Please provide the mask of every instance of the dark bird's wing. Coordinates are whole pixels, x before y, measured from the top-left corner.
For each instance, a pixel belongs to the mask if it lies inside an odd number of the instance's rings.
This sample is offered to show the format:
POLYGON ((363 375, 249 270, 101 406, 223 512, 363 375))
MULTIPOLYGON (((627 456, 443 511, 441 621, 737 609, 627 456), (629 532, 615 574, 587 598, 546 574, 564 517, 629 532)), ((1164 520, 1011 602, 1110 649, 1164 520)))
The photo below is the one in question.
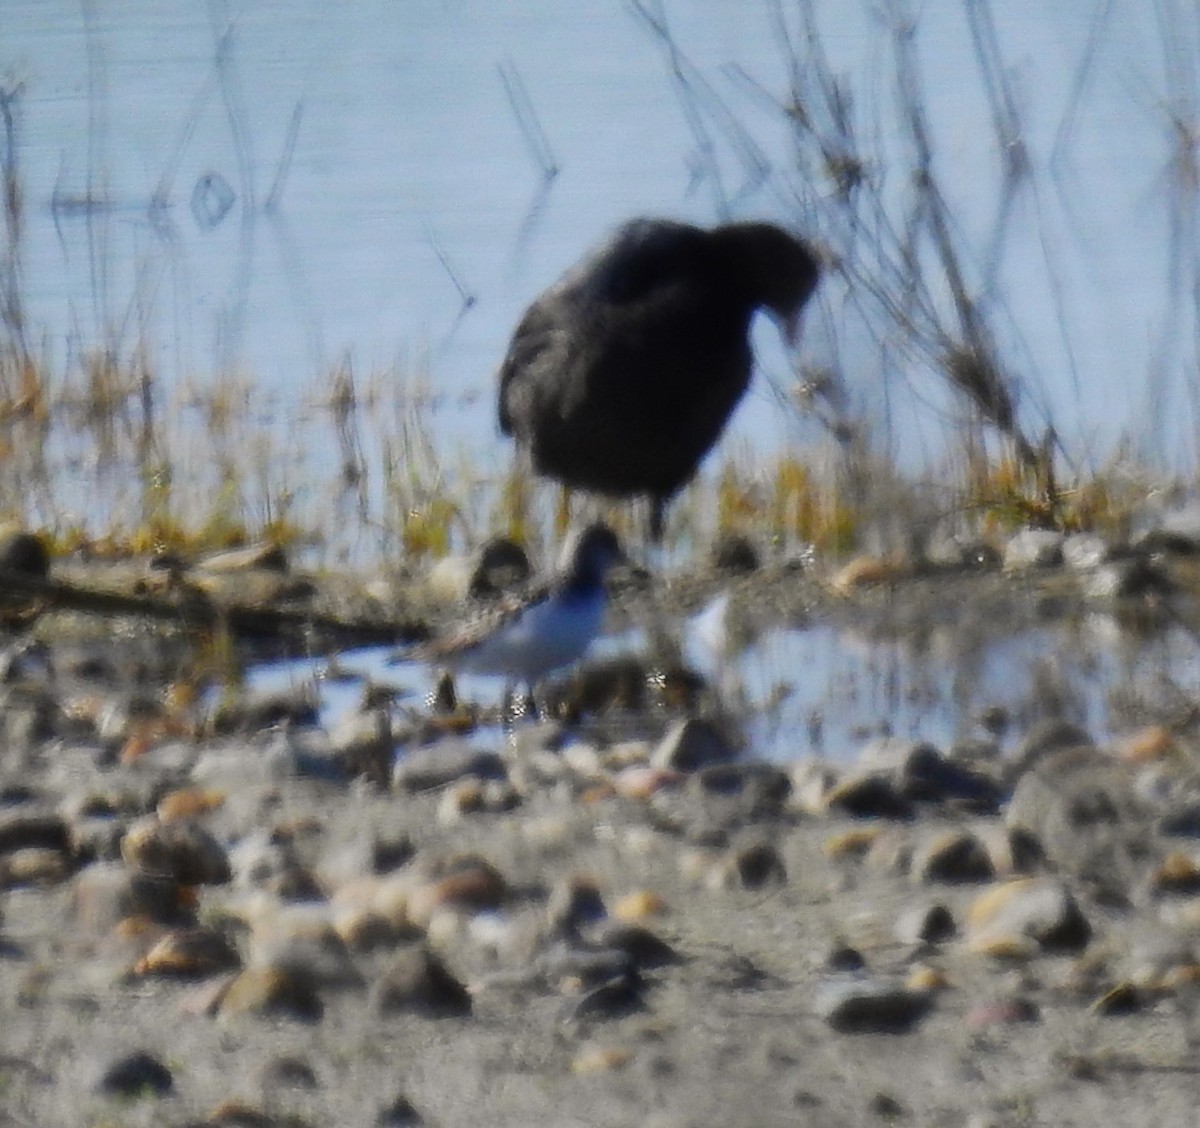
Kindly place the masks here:
POLYGON ((581 265, 566 281, 574 283, 575 301, 592 302, 619 306, 653 299, 655 292, 672 288, 690 276, 705 255, 708 234, 690 225, 663 220, 638 219, 625 224, 602 250, 581 265))
POLYGON ((541 378, 568 370, 576 354, 608 339, 605 328, 593 333, 588 326, 607 326, 633 307, 653 306, 672 296, 692 279, 708 252, 707 232, 686 224, 657 219, 636 219, 622 226, 610 241, 584 260, 535 300, 518 323, 499 374, 499 422, 503 434, 511 434, 530 407, 520 401, 535 394, 541 378))

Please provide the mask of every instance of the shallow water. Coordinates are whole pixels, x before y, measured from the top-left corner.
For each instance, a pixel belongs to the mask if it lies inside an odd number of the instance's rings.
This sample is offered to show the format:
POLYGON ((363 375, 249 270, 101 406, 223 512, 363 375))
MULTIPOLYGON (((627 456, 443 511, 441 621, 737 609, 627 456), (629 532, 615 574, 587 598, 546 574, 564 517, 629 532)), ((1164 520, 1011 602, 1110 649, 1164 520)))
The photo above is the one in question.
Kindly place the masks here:
MULTIPOLYGON (((946 626, 918 639, 873 638, 858 629, 827 625, 766 630, 720 670, 697 635, 697 619, 681 624, 688 663, 721 685, 723 698, 743 722, 747 750, 756 756, 783 763, 812 755, 848 764, 873 737, 894 736, 926 740, 945 750, 957 741, 991 737, 1005 750, 1016 745, 1038 720, 1067 720, 1083 726, 1097 741, 1121 736, 1156 711, 1184 701, 1200 679, 1200 641, 1179 626, 1146 637, 1134 634, 1097 612, 1081 620, 980 639, 946 626), (1007 723, 988 728, 985 722, 998 716, 1007 723)), ((329 681, 326 661, 275 664, 253 671, 248 682, 253 689, 272 690, 314 683, 321 699, 323 722, 333 724, 358 702, 364 680, 400 687, 403 701, 419 708, 432 687, 434 672, 419 664, 389 664, 392 649, 377 648, 340 654, 335 665, 350 678, 329 681)), ((461 700, 498 705, 504 688, 499 678, 463 677, 457 683, 461 700)), ((636 630, 598 640, 589 658, 646 652, 646 640, 636 630)), ((498 727, 478 729, 470 739, 485 746, 504 738, 498 727)))

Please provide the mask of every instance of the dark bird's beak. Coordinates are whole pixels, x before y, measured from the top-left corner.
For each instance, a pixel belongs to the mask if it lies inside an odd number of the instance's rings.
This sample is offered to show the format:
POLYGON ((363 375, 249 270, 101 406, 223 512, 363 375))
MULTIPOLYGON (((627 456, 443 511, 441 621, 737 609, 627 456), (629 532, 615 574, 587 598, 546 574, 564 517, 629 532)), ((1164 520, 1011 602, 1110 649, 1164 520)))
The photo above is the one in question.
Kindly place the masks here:
POLYGON ((780 318, 779 323, 780 332, 789 351, 796 348, 802 335, 803 308, 796 310, 790 317, 780 318))

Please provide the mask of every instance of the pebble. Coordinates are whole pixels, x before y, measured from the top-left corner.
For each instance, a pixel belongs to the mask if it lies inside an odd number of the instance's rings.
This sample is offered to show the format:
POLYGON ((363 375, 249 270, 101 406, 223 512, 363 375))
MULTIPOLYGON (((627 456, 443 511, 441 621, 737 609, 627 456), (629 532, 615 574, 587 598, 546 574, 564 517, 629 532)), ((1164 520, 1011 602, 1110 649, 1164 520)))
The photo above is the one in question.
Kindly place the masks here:
POLYGON ((205 720, 204 729, 206 735, 219 736, 237 734, 253 734, 280 725, 315 726, 319 723, 318 704, 315 690, 309 687, 277 692, 240 692, 222 697, 205 720))
POLYGON ((826 856, 834 860, 861 860, 872 848, 883 833, 882 827, 874 826, 859 827, 837 832, 826 839, 822 845, 822 849, 826 856))
POLYGON ((1023 529, 1012 535, 1004 548, 1002 562, 1003 572, 1010 573, 1057 566, 1062 563, 1065 539, 1063 534, 1054 530, 1034 529, 1023 529))
POLYGON ((749 823, 780 815, 791 795, 792 785, 787 773, 773 765, 751 761, 712 765, 701 769, 688 778, 687 785, 696 795, 713 800, 724 800, 730 809, 730 815, 749 823))
POLYGON ((1162 895, 1193 896, 1200 893, 1200 865, 1191 855, 1178 851, 1173 851, 1149 874, 1149 887, 1153 894, 1162 895))
POLYGON ((773 845, 766 843, 757 843, 734 850, 722 866, 715 871, 715 878, 720 888, 734 886, 753 891, 785 885, 787 881, 787 869, 782 857, 773 845))
POLYGON ((894 933, 899 941, 906 944, 929 943, 941 943, 953 938, 957 931, 955 920, 950 910, 943 904, 935 903, 931 905, 914 905, 902 910, 895 920, 894 933))
POLYGON ((305 980, 318 987, 349 988, 363 986, 363 976, 343 938, 334 927, 327 906, 310 902, 287 906, 277 906, 254 923, 249 943, 249 962, 266 967, 284 968, 302 974, 305 980))
POLYGON ((1069 568, 1079 571, 1093 570, 1106 563, 1112 557, 1112 550, 1104 537, 1091 533, 1077 533, 1066 537, 1062 544, 1062 562, 1069 568))
POLYGON ((221 1101, 209 1113, 203 1125, 215 1128, 223 1126, 230 1128, 284 1128, 284 1121, 243 1100, 232 1098, 221 1101))
POLYGON ((586 938, 589 943, 599 948, 621 952, 638 968, 648 969, 663 967, 680 962, 681 956, 672 945, 644 926, 613 920, 609 920, 587 930, 586 938))
POLYGON ((68 855, 56 849, 41 847, 29 847, 10 851, 0 857, 0 888, 11 888, 21 886, 41 886, 61 883, 70 877, 73 867, 68 855))
POLYGON ((747 575, 758 570, 761 565, 760 556, 752 541, 742 534, 725 532, 716 538, 709 549, 709 563, 713 570, 727 575, 736 576, 747 575))
POLYGON ((386 786, 392 770, 395 741, 390 713, 385 707, 350 710, 338 720, 329 733, 330 747, 339 756, 351 778, 363 777, 379 786, 386 786))
POLYGON ((965 919, 965 936, 970 950, 995 955, 1016 954, 1025 950, 1028 942, 1049 950, 1078 950, 1086 945, 1092 934, 1092 928, 1067 885, 1055 877, 1015 878, 985 890, 969 906, 965 919))
POLYGON ((695 716, 674 723, 650 755, 650 767, 685 772, 693 772, 713 764, 723 764, 735 758, 737 751, 721 727, 710 721, 695 716))
POLYGON ((1111 988, 1091 1003, 1088 1009, 1091 1013, 1103 1016, 1123 1016, 1137 1013, 1145 1008, 1147 1004, 1144 994, 1136 985, 1129 983, 1119 983, 1111 988))
POLYGON ((655 917, 665 914, 668 910, 666 900, 654 890, 636 890, 616 899, 612 906, 611 914, 614 919, 627 923, 637 923, 649 917, 655 917))
POLYGON ((224 988, 217 1004, 217 1013, 224 1018, 246 1015, 286 1017, 306 1021, 315 1021, 321 1018, 324 1008, 311 978, 301 972, 289 968, 256 966, 245 969, 234 976, 224 988))
POLYGON ((958 800, 974 812, 984 814, 996 813, 1002 794, 999 785, 987 776, 947 758, 933 745, 927 742, 890 737, 870 741, 859 753, 858 765, 861 770, 886 773, 897 793, 909 800, 936 803, 958 800))
POLYGON ((965 831, 951 830, 932 837, 916 850, 912 862, 912 872, 917 879, 924 883, 971 883, 991 880, 995 873, 988 851, 975 835, 965 831))
POLYGON ((622 1047, 591 1047, 578 1054, 571 1060, 570 1069, 573 1074, 583 1075, 609 1072, 623 1068, 632 1062, 634 1055, 632 1050, 622 1047))
POLYGON ((586 992, 567 1006, 562 1015, 562 1022, 572 1025, 593 1021, 605 1021, 633 1014, 645 1008, 646 983, 636 968, 630 966, 618 974, 586 992))
POLYGON ((43 848, 66 853, 69 849, 69 828, 63 818, 56 814, 48 812, 21 812, 0 816, 0 855, 31 848, 43 848))
POLYGON ((116 862, 98 862, 87 866, 76 874, 72 886, 72 913, 75 927, 85 934, 105 935, 127 918, 142 918, 166 924, 177 923, 184 914, 178 885, 169 876, 132 871, 116 862))
POLYGON ((885 773, 870 771, 850 775, 837 783, 829 790, 825 798, 826 811, 844 813, 857 818, 880 818, 910 822, 916 815, 913 805, 897 789, 892 779, 885 773))
POLYGON ((1119 896, 1131 889, 1153 840, 1151 817, 1136 797, 1129 766, 1086 746, 1042 754, 1018 781, 1004 815, 1007 828, 1033 838, 1044 855, 1065 872, 1107 884, 1119 896))
POLYGON ((419 928, 427 926, 435 910, 448 908, 468 912, 499 908, 508 894, 507 883, 497 869, 484 859, 470 856, 461 856, 442 864, 442 875, 409 887, 406 909, 408 919, 419 928))
POLYGON ((224 848, 198 820, 179 820, 164 824, 154 815, 132 825, 121 840, 121 855, 129 866, 142 872, 165 875, 182 885, 222 884, 229 881, 232 875, 229 859, 224 848))
POLYGON ((261 1066, 257 1072, 257 1083, 262 1090, 271 1090, 279 1088, 305 1090, 317 1090, 320 1086, 316 1071, 305 1058, 285 1056, 270 1059, 261 1066))
POLYGON ((450 972, 440 958, 421 945, 413 945, 393 957, 372 984, 369 996, 369 1005, 380 1014, 414 1013, 429 1017, 468 1017, 472 1010, 472 998, 463 983, 450 972))
POLYGON ((464 740, 446 739, 426 748, 413 750, 398 758, 392 771, 391 781, 394 789, 412 794, 444 787, 466 777, 483 779, 502 780, 507 778, 503 760, 494 752, 481 750, 464 740))
POLYGON ((932 1006, 932 997, 927 993, 911 990, 901 984, 866 976, 840 975, 822 981, 817 990, 814 1002, 816 1014, 837 1032, 849 1034, 878 1033, 902 1034, 909 1031, 927 1015, 932 1006))
POLYGON ((183 788, 168 792, 158 802, 155 812, 160 822, 169 823, 185 819, 203 817, 220 808, 225 803, 226 793, 218 789, 183 788))
POLYGON ((103 1095, 132 1099, 148 1095, 161 1097, 174 1090, 173 1072, 155 1056, 145 1051, 139 1051, 120 1057, 105 1069, 96 1086, 96 1090, 103 1095))
POLYGON ((414 1128, 425 1123, 423 1118, 405 1094, 397 1094, 380 1111, 375 1120, 375 1124, 381 1128, 414 1128))
POLYGON ((140 976, 185 977, 201 977, 237 968, 241 962, 237 950, 223 934, 211 928, 194 927, 172 930, 155 943, 145 955, 134 966, 134 974, 140 976))
POLYGON ((44 579, 50 574, 50 555, 45 542, 38 534, 8 527, 0 527, 0 569, 10 571, 34 578, 44 579))
POLYGON ((595 879, 589 875, 573 875, 556 883, 547 899, 545 910, 546 923, 552 930, 562 932, 575 932, 582 926, 605 919, 609 912, 595 879))
POLYGON ((846 595, 858 589, 896 582, 911 574, 911 567, 898 560, 864 555, 853 559, 840 568, 830 579, 830 587, 836 593, 846 595))

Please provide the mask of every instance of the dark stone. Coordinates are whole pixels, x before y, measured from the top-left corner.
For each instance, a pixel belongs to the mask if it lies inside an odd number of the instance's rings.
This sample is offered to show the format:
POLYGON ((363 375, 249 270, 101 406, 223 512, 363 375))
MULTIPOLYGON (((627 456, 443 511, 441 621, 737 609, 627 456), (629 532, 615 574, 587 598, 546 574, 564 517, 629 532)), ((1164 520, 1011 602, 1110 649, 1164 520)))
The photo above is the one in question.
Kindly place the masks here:
POLYGON ((22 531, 10 530, 0 533, 0 570, 5 570, 40 579, 47 578, 50 568, 50 558, 48 550, 43 540, 35 534, 22 531))
POLYGON ((746 575, 758 570, 760 563, 759 554, 751 541, 741 534, 727 533, 718 537, 711 548, 710 559, 713 568, 720 572, 732 575, 746 575))
POLYGON ((849 1034, 878 1033, 902 1034, 913 1028, 932 1008, 932 998, 928 995, 888 983, 855 977, 846 977, 826 982, 820 990, 817 1001, 817 1013, 836 1031, 849 1034))
POLYGON ((629 968, 624 972, 588 991, 569 1007, 565 1017, 570 1023, 588 1020, 606 1020, 636 1013, 644 1008, 645 981, 635 968, 629 968))
POLYGON ((399 1094, 378 1114, 375 1123, 382 1128, 413 1128, 424 1123, 424 1120, 406 1096, 399 1094))
POLYGON ((237 733, 255 733, 286 723, 304 727, 316 726, 319 722, 318 703, 313 693, 307 690, 260 694, 243 694, 229 700, 222 700, 208 719, 207 728, 211 735, 229 735, 237 733))
POLYGON ((843 812, 855 818, 883 818, 908 822, 916 816, 913 805, 899 792, 890 778, 877 772, 870 772, 843 780, 832 789, 826 799, 826 804, 829 809, 843 812))
POLYGON ((678 963, 681 958, 672 946, 650 930, 640 925, 609 920, 588 931, 587 936, 590 942, 599 946, 617 950, 625 954, 636 967, 645 969, 656 968, 678 963))
POLYGON ((379 1013, 392 1014, 409 1011, 436 1018, 469 1016, 472 1009, 471 996, 461 982, 451 974, 439 958, 422 945, 414 945, 396 956, 374 985, 371 992, 372 1007, 379 1013))
POLYGON ((757 890, 767 887, 785 884, 787 879, 786 867, 778 851, 772 845, 765 843, 758 843, 740 850, 735 854, 734 863, 739 882, 744 889, 757 890))
POLYGON ((472 573, 467 593, 473 598, 493 598, 518 587, 529 579, 532 571, 529 559, 523 548, 507 537, 500 536, 487 540, 479 551, 477 563, 472 573))
POLYGON ((132 1098, 144 1095, 163 1096, 173 1089, 173 1077, 171 1071, 156 1058, 145 1052, 136 1052, 120 1059, 107 1068, 97 1084, 97 1090, 106 1095, 132 1098))

